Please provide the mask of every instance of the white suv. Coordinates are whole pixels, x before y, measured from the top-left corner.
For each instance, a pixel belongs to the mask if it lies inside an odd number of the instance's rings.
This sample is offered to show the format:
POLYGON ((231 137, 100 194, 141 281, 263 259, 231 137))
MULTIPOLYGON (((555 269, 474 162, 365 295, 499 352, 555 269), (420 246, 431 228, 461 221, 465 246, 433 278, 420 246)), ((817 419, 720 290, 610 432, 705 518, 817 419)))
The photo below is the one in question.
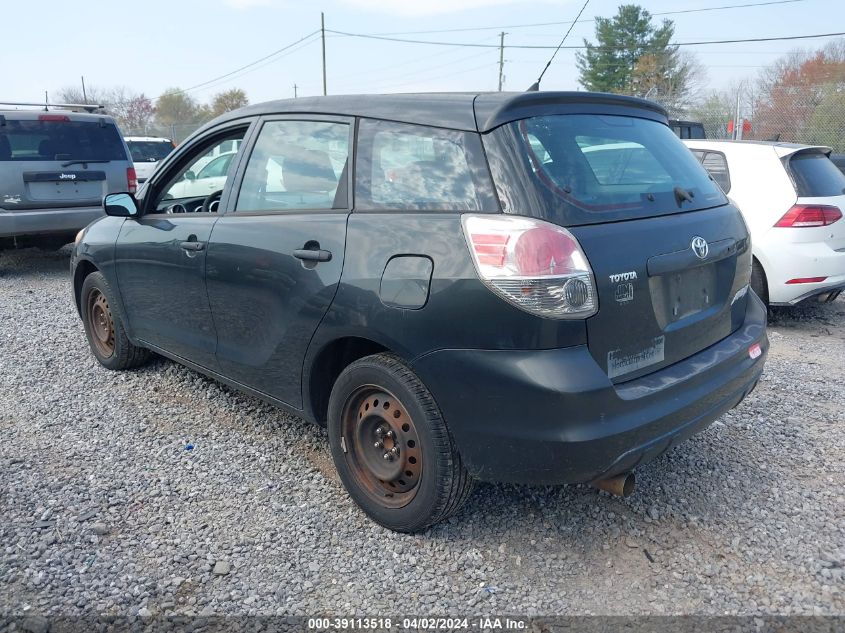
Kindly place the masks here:
POLYGON ((137 175, 138 183, 144 183, 153 173, 159 162, 169 155, 175 146, 171 139, 165 138, 140 136, 142 137, 125 137, 125 141, 130 151, 137 175))
POLYGON ((684 140, 686 144, 720 186, 740 208, 752 236, 753 264, 751 287, 769 305, 793 305, 811 297, 825 302, 834 300, 845 287, 845 222, 842 217, 845 206, 845 177, 829 158, 830 148, 775 142, 684 140))

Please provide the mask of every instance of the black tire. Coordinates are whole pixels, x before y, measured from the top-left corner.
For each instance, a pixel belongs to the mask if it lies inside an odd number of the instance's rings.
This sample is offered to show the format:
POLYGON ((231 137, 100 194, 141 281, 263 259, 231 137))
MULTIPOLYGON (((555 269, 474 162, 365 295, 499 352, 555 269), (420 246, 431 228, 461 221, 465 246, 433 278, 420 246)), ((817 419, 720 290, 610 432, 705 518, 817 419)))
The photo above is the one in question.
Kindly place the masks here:
POLYGON ((769 308, 769 299, 767 279, 764 270, 758 261, 754 258, 752 265, 752 269, 750 283, 751 288, 764 303, 769 308))
POLYGON ((149 350, 136 346, 129 341, 119 315, 111 306, 115 305, 116 298, 104 276, 99 272, 93 272, 86 277, 83 283, 80 296, 80 307, 85 332, 92 352, 102 366, 112 370, 121 370, 139 366, 148 360, 150 355, 149 350))
POLYGON ((360 359, 344 369, 333 386, 328 407, 328 430, 333 460, 340 477, 353 500, 373 520, 389 529, 400 532, 416 532, 444 520, 459 510, 471 493, 474 481, 464 467, 439 408, 427 388, 403 361, 393 354, 383 353, 360 359), (379 479, 385 474, 378 462, 382 450, 386 456, 392 447, 399 451, 395 459, 384 463, 384 469, 390 471, 398 466, 399 477, 379 479), (368 442, 361 437, 369 437, 371 428, 377 433, 380 428, 394 432, 395 443, 390 435, 376 435, 368 442), (377 448, 382 439, 384 446, 377 448))

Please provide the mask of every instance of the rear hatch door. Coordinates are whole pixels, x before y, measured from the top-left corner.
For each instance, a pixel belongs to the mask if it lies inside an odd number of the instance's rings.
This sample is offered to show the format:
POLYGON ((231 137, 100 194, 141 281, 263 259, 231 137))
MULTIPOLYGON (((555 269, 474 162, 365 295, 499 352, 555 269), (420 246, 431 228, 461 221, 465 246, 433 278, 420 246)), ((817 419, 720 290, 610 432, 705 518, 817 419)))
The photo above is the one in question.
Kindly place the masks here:
MULTIPOLYGON (((828 148, 804 148, 781 157, 797 192, 797 205, 812 206, 816 205, 836 207, 841 213, 845 215, 845 176, 830 159, 828 148)), ((828 245, 833 251, 845 252, 845 219, 839 219, 831 224, 819 227, 802 227, 798 230, 789 228, 791 241, 796 242, 815 243, 822 242, 828 245)))
POLYGON ((22 112, 4 115, 4 121, 0 128, 0 207, 8 211, 98 206, 106 193, 127 189, 127 168, 131 166, 124 144, 113 121, 107 117, 96 117, 68 114, 22 112))
POLYGON ((729 335, 743 323, 751 257, 746 227, 739 213, 690 152, 662 121, 633 116, 566 114, 530 117, 494 130, 489 153, 506 152, 501 143, 529 158, 520 165, 515 160, 500 170, 495 158, 491 165, 504 206, 512 212, 531 215, 567 227, 579 241, 594 272, 599 305, 597 313, 586 321, 589 351, 614 382, 633 379, 689 357, 729 335))
POLYGON ((745 290, 750 267, 750 253, 745 227, 735 207, 726 205, 718 208, 688 212, 660 218, 651 218, 571 229, 581 244, 593 268, 599 300, 599 312, 587 321, 588 342, 591 354, 614 382, 632 379, 684 359, 723 339, 740 326, 745 312, 745 290))

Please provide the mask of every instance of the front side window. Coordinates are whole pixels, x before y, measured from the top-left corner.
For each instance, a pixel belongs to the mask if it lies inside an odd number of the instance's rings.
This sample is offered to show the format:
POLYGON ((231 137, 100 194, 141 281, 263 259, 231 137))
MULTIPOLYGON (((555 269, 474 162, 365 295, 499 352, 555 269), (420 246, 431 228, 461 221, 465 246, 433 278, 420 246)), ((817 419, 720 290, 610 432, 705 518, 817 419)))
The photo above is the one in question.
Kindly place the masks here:
POLYGON ((349 150, 349 124, 343 123, 296 120, 267 122, 263 126, 249 158, 235 208, 235 212, 347 208, 346 187, 341 187, 345 172, 349 150))
POLYGON ((233 150, 233 140, 241 140, 245 134, 246 129, 239 129, 217 139, 209 144, 203 144, 190 155, 180 161, 180 166, 153 195, 155 201, 153 206, 156 212, 178 212, 215 211, 222 192, 233 173, 237 150, 233 150), (202 204, 208 198, 208 204, 202 204))
POLYGON ((358 152, 356 170, 356 210, 426 210, 463 211, 482 210, 491 204, 484 181, 489 179, 481 165, 481 148, 477 135, 459 131, 372 120, 362 120, 359 126, 358 152))

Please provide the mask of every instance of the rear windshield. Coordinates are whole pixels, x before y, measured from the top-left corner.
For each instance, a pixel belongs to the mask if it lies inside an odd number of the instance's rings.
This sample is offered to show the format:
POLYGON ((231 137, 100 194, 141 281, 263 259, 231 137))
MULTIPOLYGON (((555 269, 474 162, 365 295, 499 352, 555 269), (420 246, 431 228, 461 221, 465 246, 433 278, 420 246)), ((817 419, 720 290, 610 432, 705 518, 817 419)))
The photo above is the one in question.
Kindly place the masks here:
POLYGON ((122 140, 115 125, 109 122, 102 125, 98 121, 40 120, 12 120, 6 115, 6 125, 0 127, 0 161, 43 161, 66 160, 126 160, 126 154, 122 140))
POLYGON ((498 148, 488 153, 500 197, 516 199, 502 201, 513 213, 530 213, 551 216, 552 220, 573 224, 650 216, 722 205, 727 202, 723 193, 691 153, 665 124, 654 120, 614 115, 553 115, 530 118, 507 125, 491 133, 498 148), (517 154, 506 162, 492 157, 503 152, 517 154), (521 197, 516 194, 520 189, 525 195, 521 197))
POLYGON ((788 166, 796 187, 797 195, 801 197, 815 197, 838 196, 845 194, 845 176, 824 153, 816 151, 802 151, 791 156, 788 166))
POLYGON ((161 160, 168 156, 173 149, 172 143, 168 141, 135 141, 129 140, 127 144, 134 162, 151 162, 161 160))

